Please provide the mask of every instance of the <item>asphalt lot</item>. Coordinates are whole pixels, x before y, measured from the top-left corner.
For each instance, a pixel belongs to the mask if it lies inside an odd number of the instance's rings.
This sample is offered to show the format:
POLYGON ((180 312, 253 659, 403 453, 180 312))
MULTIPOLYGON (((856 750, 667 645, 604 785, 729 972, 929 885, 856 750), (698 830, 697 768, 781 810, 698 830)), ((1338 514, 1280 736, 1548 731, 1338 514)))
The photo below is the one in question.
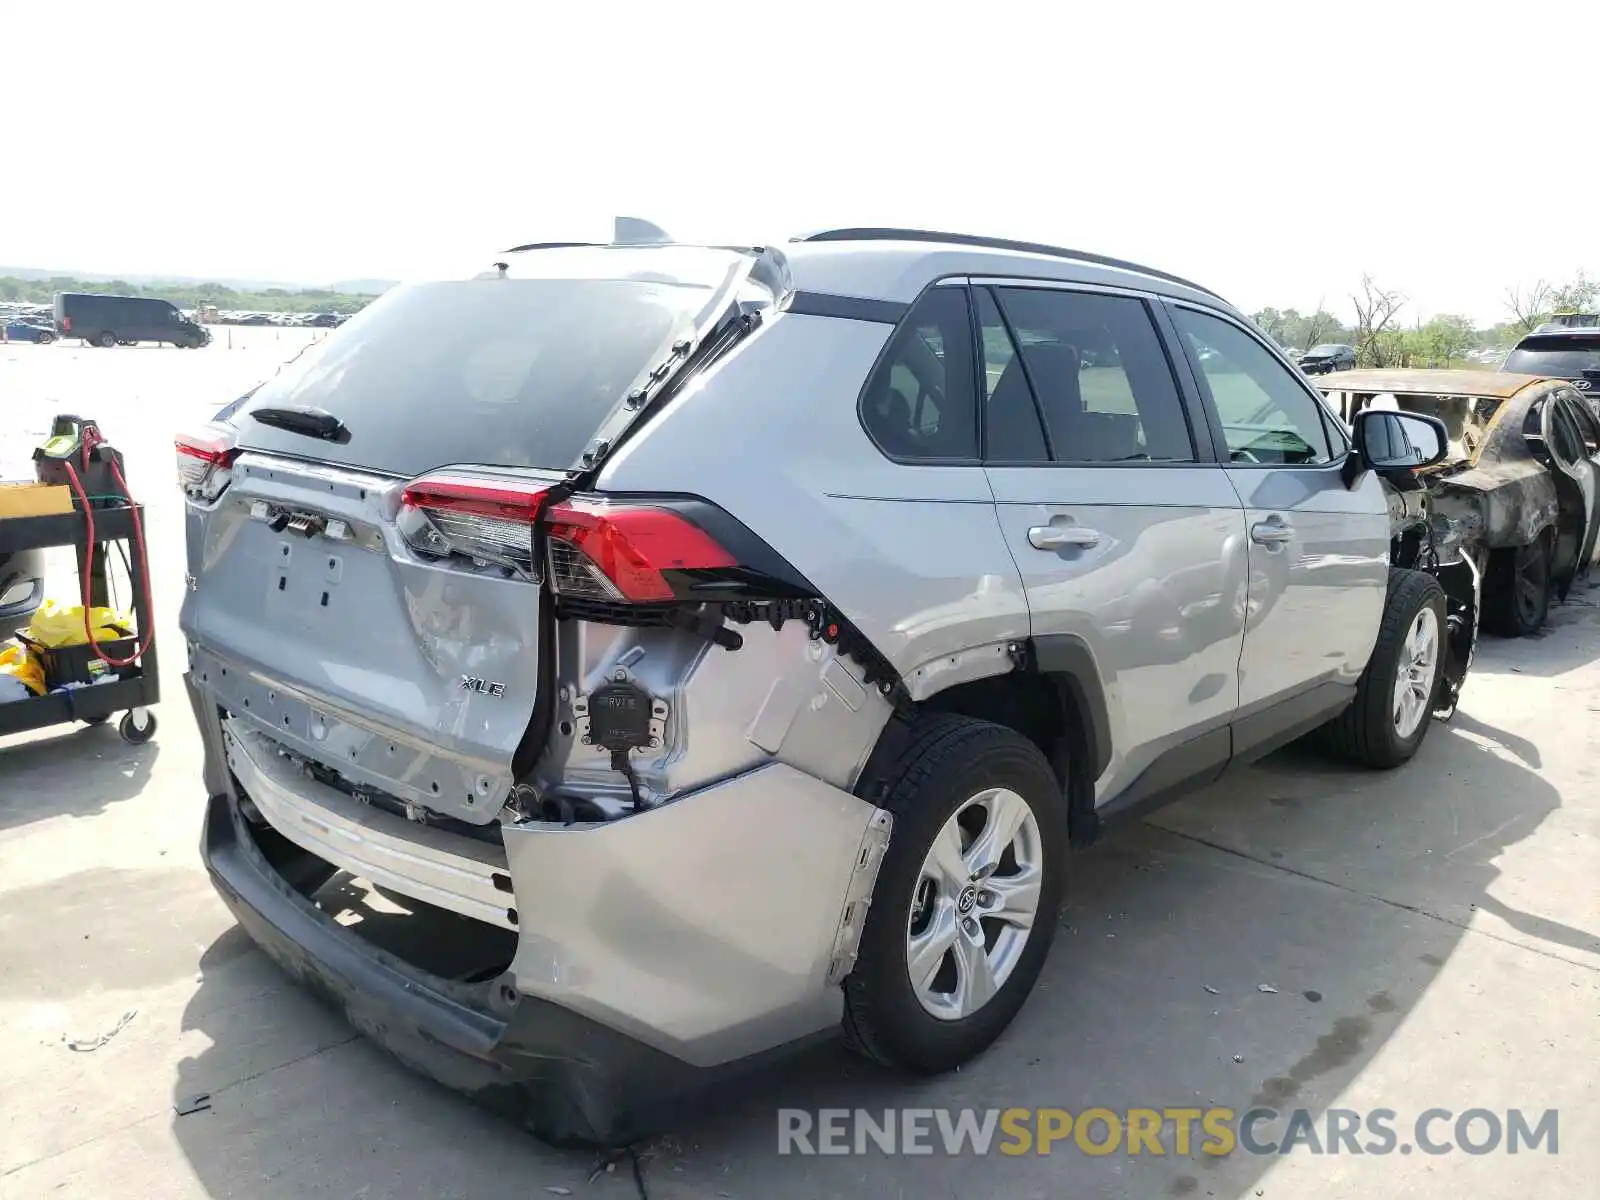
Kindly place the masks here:
MULTIPOLYGON (((644 1149, 651 1197, 1296 1197, 1593 1197, 1600 1156, 1600 806, 1593 759, 1600 746, 1600 588, 1557 608, 1545 636, 1518 643, 1486 641, 1455 722, 1437 729, 1409 769, 1383 776, 1337 768, 1295 748, 1076 857, 1070 907, 1040 988, 1008 1035, 982 1060, 947 1078, 908 1082, 828 1049, 725 1094, 644 1149), (1559 1153, 1264 1155, 1089 1155, 1064 1142, 1049 1155, 779 1157, 777 1108, 1252 1107, 1396 1111, 1403 1135, 1425 1109, 1559 1110, 1559 1153)), ((174 427, 206 416, 271 371, 311 334, 267 329, 220 330, 209 349, 0 346, 0 462, 23 462, 58 410, 95 417, 127 456, 129 482, 148 504, 166 697, 153 743, 129 748, 108 728, 50 730, 0 745, 0 1197, 626 1197, 636 1194, 626 1163, 589 1181, 593 1155, 552 1150, 400 1067, 280 975, 233 925, 198 865, 199 760, 180 680, 181 513, 169 440, 174 427), (62 1040, 106 1033, 131 1009, 137 1014, 98 1050, 75 1053, 62 1040), (211 1109, 176 1116, 175 1099, 208 1091, 211 1109)), ((64 570, 52 583, 68 597, 76 584, 64 570)))

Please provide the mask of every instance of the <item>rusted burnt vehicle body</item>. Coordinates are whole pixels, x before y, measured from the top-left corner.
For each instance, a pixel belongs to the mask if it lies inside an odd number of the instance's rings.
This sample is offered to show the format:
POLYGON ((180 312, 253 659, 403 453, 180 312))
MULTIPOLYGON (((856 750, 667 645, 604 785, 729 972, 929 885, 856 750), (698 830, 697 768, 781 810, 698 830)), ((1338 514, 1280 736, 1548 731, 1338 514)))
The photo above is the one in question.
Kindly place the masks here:
POLYGON ((1552 598, 1565 598, 1573 582, 1587 574, 1594 560, 1600 520, 1600 421, 1569 380, 1492 372, 1400 369, 1343 373, 1322 386, 1333 407, 1348 421, 1370 404, 1434 416, 1446 423, 1451 452, 1442 463, 1418 473, 1430 500, 1429 538, 1437 543, 1455 547, 1483 573, 1483 627, 1503 636, 1525 636, 1542 627, 1552 598))

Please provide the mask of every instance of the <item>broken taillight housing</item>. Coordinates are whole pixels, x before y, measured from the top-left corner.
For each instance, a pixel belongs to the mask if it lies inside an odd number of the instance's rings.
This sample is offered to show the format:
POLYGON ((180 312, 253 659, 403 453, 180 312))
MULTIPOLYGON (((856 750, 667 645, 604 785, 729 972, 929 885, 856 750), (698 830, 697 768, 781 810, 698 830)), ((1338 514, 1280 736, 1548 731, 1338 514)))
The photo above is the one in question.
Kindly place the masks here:
POLYGON ((231 482, 231 466, 239 451, 232 435, 222 430, 207 430, 197 433, 175 435, 179 487, 190 498, 208 503, 217 499, 231 482))
MULTIPOLYGON (((564 595, 628 603, 650 603, 674 600, 677 594, 667 572, 723 569, 738 566, 737 558, 668 502, 654 503, 575 497, 551 506, 546 514, 550 578, 553 589, 564 595)), ((416 480, 403 493, 399 523, 402 534, 415 549, 436 557, 455 555, 506 567, 525 577, 532 577, 532 524, 547 486, 533 481, 483 480, 441 473, 416 480)))

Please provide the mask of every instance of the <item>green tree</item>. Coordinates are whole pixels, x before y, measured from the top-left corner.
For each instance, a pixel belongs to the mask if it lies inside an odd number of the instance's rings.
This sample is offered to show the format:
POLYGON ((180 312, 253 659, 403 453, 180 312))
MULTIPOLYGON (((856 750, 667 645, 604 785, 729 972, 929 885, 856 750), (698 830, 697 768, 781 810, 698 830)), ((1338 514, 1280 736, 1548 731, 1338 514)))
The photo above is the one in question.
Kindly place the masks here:
POLYGON ((1593 311, 1600 294, 1600 282, 1587 277, 1581 269, 1574 280, 1551 289, 1549 299, 1551 312, 1578 312, 1593 311))
POLYGON ((1476 334, 1471 318, 1458 314, 1440 314, 1415 331, 1414 349, 1416 357, 1426 361, 1428 365, 1448 367, 1475 344, 1476 334))

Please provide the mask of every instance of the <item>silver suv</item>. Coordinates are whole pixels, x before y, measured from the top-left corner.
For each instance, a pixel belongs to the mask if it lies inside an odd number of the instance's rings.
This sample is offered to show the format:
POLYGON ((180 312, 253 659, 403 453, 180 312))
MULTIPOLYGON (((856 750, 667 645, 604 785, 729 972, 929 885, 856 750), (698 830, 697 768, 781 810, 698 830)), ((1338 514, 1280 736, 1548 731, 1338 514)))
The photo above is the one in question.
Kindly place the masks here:
POLYGON ((1438 691, 1446 599, 1430 574, 1391 569, 1389 511, 1379 472, 1404 474, 1444 451, 1436 421, 1373 411, 1348 431, 1277 348, 1215 294, 1156 270, 1052 247, 898 230, 839 230, 764 249, 645 244, 519 247, 473 278, 397 288, 177 447, 187 507, 189 691, 206 746, 204 856, 219 891, 253 937, 291 974, 333 996, 355 1024, 419 1069, 514 1112, 550 1140, 625 1141, 706 1080, 833 1032, 874 1058, 916 1072, 943 1072, 985 1049, 1018 1013, 1042 968, 1065 896, 1069 844, 1089 841, 1105 821, 1202 784, 1319 726, 1335 749, 1378 768, 1404 763, 1423 741, 1438 691), (447 972, 340 925, 319 891, 338 870, 458 925, 451 945, 484 948, 447 972))

